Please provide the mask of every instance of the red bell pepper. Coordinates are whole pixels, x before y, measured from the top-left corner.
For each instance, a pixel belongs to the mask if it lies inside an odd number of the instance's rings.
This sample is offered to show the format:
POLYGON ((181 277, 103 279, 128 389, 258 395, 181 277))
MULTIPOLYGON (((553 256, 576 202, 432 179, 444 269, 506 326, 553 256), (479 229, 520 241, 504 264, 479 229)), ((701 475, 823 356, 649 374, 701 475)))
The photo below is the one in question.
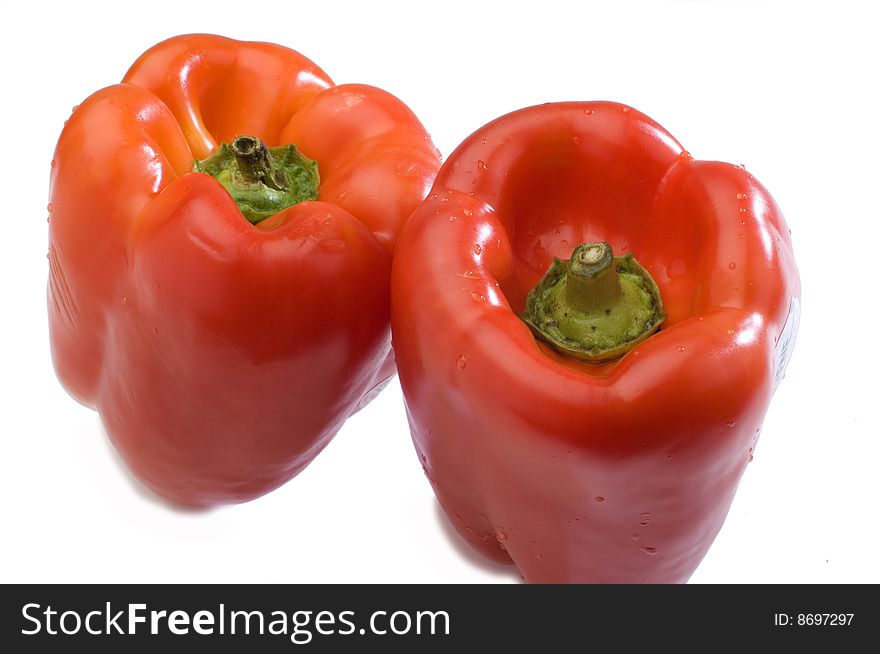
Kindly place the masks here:
POLYGON ((797 328, 800 286, 789 231, 779 209, 765 188, 740 166, 694 160, 667 131, 643 114, 621 104, 574 102, 531 107, 500 118, 472 134, 443 165, 431 193, 408 221, 396 250, 392 275, 392 327, 396 356, 415 447, 440 503, 460 534, 482 553, 498 561, 512 561, 530 582, 685 582, 694 571, 720 529, 756 443, 768 404, 787 363, 797 328))
POLYGON ((98 91, 76 109, 59 138, 51 173, 49 309, 52 352, 58 377, 74 398, 98 410, 111 440, 133 472, 154 491, 177 504, 200 505, 247 501, 280 486, 306 466, 348 418, 391 375, 389 298, 390 255, 403 222, 427 192, 439 166, 439 156, 418 119, 398 99, 374 87, 334 84, 320 68, 298 53, 278 45, 236 41, 208 34, 176 37, 151 48, 131 67, 122 84, 98 91))

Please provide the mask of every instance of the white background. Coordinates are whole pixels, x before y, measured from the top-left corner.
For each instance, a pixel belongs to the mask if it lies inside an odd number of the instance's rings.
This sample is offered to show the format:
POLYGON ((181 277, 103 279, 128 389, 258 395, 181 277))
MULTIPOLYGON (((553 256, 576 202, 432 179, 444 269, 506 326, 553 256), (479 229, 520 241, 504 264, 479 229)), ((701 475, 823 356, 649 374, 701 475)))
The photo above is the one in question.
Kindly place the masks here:
POLYGON ((400 96, 421 117, 444 156, 477 127, 510 110, 547 101, 608 99, 632 104, 668 128, 694 156, 743 164, 769 188, 787 216, 803 281, 802 326, 788 374, 772 401, 759 444, 722 531, 692 582, 880 582, 878 483, 878 344, 877 258, 880 179, 877 88, 880 53, 871 3, 658 1, 647 3, 527 2, 245 2, 57 3, 50 6, 0 0, 0 188, 3 195, 0 236, 0 502, 0 581, 229 582, 518 582, 514 568, 487 563, 468 550, 443 519, 414 454, 396 381, 365 411, 351 419, 314 463, 284 488, 249 504, 198 513, 182 512, 155 500, 124 470, 93 412, 70 400, 55 378, 49 356, 46 310, 48 173, 54 144, 72 107, 94 91, 119 80, 141 51, 172 35, 198 31, 282 43, 314 59, 337 82, 368 82, 400 96))

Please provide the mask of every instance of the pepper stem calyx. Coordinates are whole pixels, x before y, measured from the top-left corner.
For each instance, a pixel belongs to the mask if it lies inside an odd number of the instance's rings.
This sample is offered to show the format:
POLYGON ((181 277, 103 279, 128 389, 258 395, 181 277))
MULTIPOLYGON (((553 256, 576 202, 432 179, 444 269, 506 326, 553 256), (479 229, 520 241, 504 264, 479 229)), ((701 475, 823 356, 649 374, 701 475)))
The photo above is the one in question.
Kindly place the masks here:
POLYGON ((228 144, 222 142, 216 152, 205 159, 194 163, 193 171, 211 175, 228 191, 246 219, 255 224, 288 207, 301 202, 317 199, 320 181, 316 162, 302 155, 294 145, 268 147, 257 137, 243 135, 235 138, 228 144))
POLYGON ((616 258, 609 244, 602 241, 578 245, 568 261, 555 258, 544 276, 528 295, 525 308, 520 316, 539 339, 566 355, 582 360, 600 363, 618 358, 657 331, 665 318, 658 287, 651 276, 630 253, 616 258))

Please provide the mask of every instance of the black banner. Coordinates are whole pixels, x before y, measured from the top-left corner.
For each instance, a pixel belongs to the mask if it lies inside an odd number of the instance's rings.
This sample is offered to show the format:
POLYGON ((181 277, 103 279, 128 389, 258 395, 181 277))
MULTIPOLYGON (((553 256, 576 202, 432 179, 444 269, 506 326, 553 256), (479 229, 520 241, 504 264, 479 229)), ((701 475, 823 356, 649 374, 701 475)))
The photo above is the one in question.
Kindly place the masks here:
POLYGON ((739 643, 748 647, 803 644, 839 647, 860 643, 876 632, 880 610, 875 586, 810 585, 766 586, 529 586, 208 585, 194 586, 138 585, 23 585, 2 587, 0 643, 6 652, 53 652, 84 646, 90 652, 118 652, 129 645, 170 652, 209 648, 211 652, 358 651, 368 646, 386 652, 442 652, 461 647, 490 645, 494 651, 583 651, 600 646, 623 652, 637 646, 666 644, 678 650, 703 649, 739 643))

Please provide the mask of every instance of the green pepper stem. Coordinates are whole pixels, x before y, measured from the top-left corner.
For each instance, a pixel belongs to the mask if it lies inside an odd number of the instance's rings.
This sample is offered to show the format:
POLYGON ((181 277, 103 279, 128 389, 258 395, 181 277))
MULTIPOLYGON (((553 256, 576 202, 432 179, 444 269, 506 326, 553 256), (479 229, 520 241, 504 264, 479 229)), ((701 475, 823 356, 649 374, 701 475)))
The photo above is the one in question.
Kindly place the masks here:
POLYGON ((281 191, 287 190, 288 186, 282 175, 276 174, 271 155, 262 140, 252 136, 242 135, 234 139, 230 144, 230 148, 234 156, 242 180, 248 183, 262 183, 271 188, 281 191))
POLYGON ((613 254, 610 245, 604 242, 582 244, 577 247, 570 258, 566 274, 565 296, 571 309, 584 313, 589 313, 598 309, 612 306, 621 294, 620 280, 616 268, 613 264, 613 254))

